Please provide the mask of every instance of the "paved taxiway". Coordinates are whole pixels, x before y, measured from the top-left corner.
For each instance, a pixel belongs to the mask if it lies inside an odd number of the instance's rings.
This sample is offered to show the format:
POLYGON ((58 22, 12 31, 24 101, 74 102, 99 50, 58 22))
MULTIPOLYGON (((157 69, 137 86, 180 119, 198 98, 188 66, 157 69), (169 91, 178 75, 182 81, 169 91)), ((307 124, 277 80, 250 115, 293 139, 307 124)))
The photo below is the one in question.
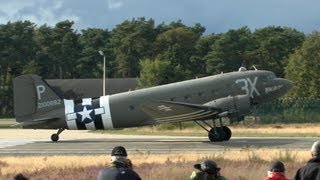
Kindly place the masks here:
POLYGON ((21 139, 17 138, 5 139, 0 139, 0 155, 57 155, 61 154, 76 155, 108 154, 115 146, 121 145, 125 146, 129 153, 150 153, 154 154, 161 153, 191 152, 195 152, 197 153, 227 150, 232 150, 248 148, 252 149, 257 148, 276 148, 298 150, 309 150, 314 141, 318 140, 318 138, 275 138, 271 137, 261 138, 239 138, 235 137, 230 140, 231 141, 210 143, 206 137, 170 137, 166 136, 162 137, 158 136, 120 136, 112 137, 108 135, 104 138, 80 139, 62 139, 58 142, 54 143, 47 139, 21 139))

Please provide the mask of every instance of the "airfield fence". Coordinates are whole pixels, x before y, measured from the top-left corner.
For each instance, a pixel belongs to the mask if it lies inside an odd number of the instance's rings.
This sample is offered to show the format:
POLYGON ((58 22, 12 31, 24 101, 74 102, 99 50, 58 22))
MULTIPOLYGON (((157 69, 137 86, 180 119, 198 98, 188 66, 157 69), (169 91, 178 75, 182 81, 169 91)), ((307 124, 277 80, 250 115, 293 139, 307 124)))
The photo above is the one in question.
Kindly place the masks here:
POLYGON ((295 98, 297 99, 289 98, 278 99, 278 100, 263 104, 257 106, 256 111, 256 115, 261 123, 316 123, 320 123, 320 98, 295 98))

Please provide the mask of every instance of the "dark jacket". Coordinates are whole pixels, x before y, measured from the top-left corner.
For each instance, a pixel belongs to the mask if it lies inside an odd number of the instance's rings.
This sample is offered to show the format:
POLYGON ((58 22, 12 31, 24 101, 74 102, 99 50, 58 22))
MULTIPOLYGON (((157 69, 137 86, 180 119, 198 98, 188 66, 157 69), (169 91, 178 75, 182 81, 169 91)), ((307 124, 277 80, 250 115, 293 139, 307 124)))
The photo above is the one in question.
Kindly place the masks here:
POLYGON ((119 163, 113 162, 110 167, 105 168, 100 171, 98 176, 98 180, 141 180, 140 176, 134 171, 123 163, 119 163))
POLYGON ((297 171, 295 176, 294 179, 297 180, 320 180, 320 156, 313 158, 309 160, 305 166, 301 168, 297 171))

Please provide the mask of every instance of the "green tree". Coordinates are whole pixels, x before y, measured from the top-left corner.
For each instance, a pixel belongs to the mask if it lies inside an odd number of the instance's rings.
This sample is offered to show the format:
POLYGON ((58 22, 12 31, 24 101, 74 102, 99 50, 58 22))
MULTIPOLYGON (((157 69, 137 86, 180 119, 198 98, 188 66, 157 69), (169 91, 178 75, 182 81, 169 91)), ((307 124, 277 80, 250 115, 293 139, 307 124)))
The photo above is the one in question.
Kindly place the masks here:
POLYGON ((293 81, 294 85, 293 89, 289 95, 293 97, 320 97, 320 32, 314 32, 310 35, 309 35, 301 47, 296 50, 293 54, 289 56, 288 63, 285 69, 286 77, 287 78, 293 81))
POLYGON ((207 54, 211 51, 211 47, 215 42, 217 38, 217 36, 213 34, 212 35, 208 35, 202 36, 200 38, 196 43, 195 47, 195 51, 191 57, 190 60, 193 67, 191 70, 192 70, 192 74, 195 76, 200 77, 207 75, 211 75, 206 73, 206 60, 205 58, 207 54))
POLYGON ((52 41, 53 42, 54 41, 53 32, 53 28, 49 27, 47 25, 43 25, 36 29, 35 34, 35 38, 37 45, 37 50, 36 55, 35 62, 30 64, 31 68, 33 63, 37 68, 37 74, 44 78, 57 78, 58 76, 56 72, 57 70, 56 66, 57 66, 56 62, 54 60, 54 52, 55 52, 52 41))
POLYGON ((44 65, 40 71, 43 72, 43 78, 74 78, 78 77, 76 67, 78 63, 78 60, 81 54, 81 47, 79 41, 79 35, 76 31, 72 29, 74 22, 66 20, 57 23, 54 28, 47 27, 46 25, 39 27, 37 39, 41 49, 38 54, 37 62, 40 66, 44 65))
POLYGON ((107 75, 111 76, 115 69, 111 66, 112 64, 113 55, 111 50, 112 49, 108 48, 109 43, 110 33, 106 30, 99 29, 93 28, 89 28, 82 31, 80 38, 80 44, 82 48, 81 58, 77 62, 76 68, 78 73, 78 77, 83 78, 91 78, 93 77, 98 78, 102 78, 103 68, 103 60, 101 56, 98 52, 99 50, 103 51, 106 58, 106 67, 107 75))
POLYGON ((74 78, 79 77, 76 68, 78 64, 78 60, 81 54, 81 47, 79 41, 79 35, 76 31, 72 29, 74 22, 66 20, 59 22, 52 28, 45 25, 42 26, 36 30, 36 40, 38 48, 36 55, 36 60, 35 64, 39 66, 38 70, 40 75, 44 78, 74 78))
POLYGON ((9 22, 6 24, 0 26, 0 68, 0 95, 1 103, 0 114, 5 115, 13 115, 13 105, 12 82, 13 78, 19 75, 21 75, 22 71, 26 68, 29 61, 34 60, 35 56, 35 52, 34 29, 35 25, 29 21, 18 21, 13 23, 9 22))
POLYGON ((162 33, 158 35, 156 42, 156 46, 159 54, 158 55, 159 58, 169 60, 174 66, 181 65, 181 67, 185 70, 191 69, 190 68, 190 58, 194 52, 195 50, 195 45, 198 39, 198 37, 195 33, 190 30, 186 28, 180 27, 176 27, 178 28, 171 29, 162 33))
POLYGON ((288 57, 296 48, 300 46, 304 40, 305 35, 303 33, 291 28, 285 27, 280 27, 271 26, 263 28, 256 30, 253 34, 253 38, 255 42, 256 47, 252 53, 253 59, 251 59, 250 64, 251 65, 253 64, 259 69, 271 70, 281 77, 284 77, 284 67, 286 66, 288 57))
POLYGON ((248 27, 244 27, 234 30, 230 30, 224 34, 220 34, 215 42, 212 46, 212 49, 205 58, 206 59, 207 73, 210 74, 217 74, 221 72, 228 72, 238 70, 241 66, 246 64, 250 59, 250 54, 253 48, 253 41, 251 36, 251 32, 248 27))
POLYGON ((173 66, 170 61, 166 60, 154 59, 155 60, 149 59, 145 59, 141 61, 140 62, 141 69, 140 74, 139 83, 139 87, 149 87, 153 86, 166 84, 178 81, 178 80, 183 79, 184 73, 180 67, 178 66, 173 66))
POLYGON ((183 70, 185 75, 180 77, 183 79, 176 79, 179 80, 183 80, 192 78, 200 74, 201 69, 203 62, 200 56, 197 52, 196 45, 202 34, 206 29, 198 23, 192 27, 188 27, 180 21, 176 21, 178 22, 173 22, 167 26, 163 25, 163 30, 157 37, 155 44, 156 54, 158 59, 169 60, 172 66, 183 70))
POLYGON ((76 78, 76 67, 78 63, 79 62, 77 62, 81 52, 81 49, 79 45, 79 34, 75 33, 77 32, 72 29, 73 23, 75 22, 71 21, 66 20, 68 21, 64 21, 57 23, 53 30, 53 34, 54 40, 53 42, 55 50, 55 56, 54 54, 55 60, 59 66, 59 78, 76 78))
POLYGON ((152 44, 156 36, 153 19, 146 20, 145 18, 139 18, 137 19, 127 20, 122 23, 115 28, 111 33, 111 38, 110 40, 114 55, 115 55, 115 62, 116 70, 115 77, 137 77, 140 71, 139 60, 143 59, 152 55, 152 44))

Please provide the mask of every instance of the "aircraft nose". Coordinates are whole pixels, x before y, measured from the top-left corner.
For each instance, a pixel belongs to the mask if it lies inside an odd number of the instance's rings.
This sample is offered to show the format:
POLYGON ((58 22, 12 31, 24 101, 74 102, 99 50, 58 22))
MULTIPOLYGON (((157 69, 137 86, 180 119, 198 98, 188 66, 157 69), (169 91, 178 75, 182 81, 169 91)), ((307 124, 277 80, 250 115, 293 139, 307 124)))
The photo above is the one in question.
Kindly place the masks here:
POLYGON ((276 83, 278 87, 282 87, 278 89, 277 92, 278 93, 282 95, 286 94, 293 86, 293 83, 289 80, 282 78, 277 78, 276 83))
POLYGON ((293 86, 293 85, 292 81, 286 79, 282 79, 282 83, 284 87, 284 88, 286 91, 290 90, 293 86))

